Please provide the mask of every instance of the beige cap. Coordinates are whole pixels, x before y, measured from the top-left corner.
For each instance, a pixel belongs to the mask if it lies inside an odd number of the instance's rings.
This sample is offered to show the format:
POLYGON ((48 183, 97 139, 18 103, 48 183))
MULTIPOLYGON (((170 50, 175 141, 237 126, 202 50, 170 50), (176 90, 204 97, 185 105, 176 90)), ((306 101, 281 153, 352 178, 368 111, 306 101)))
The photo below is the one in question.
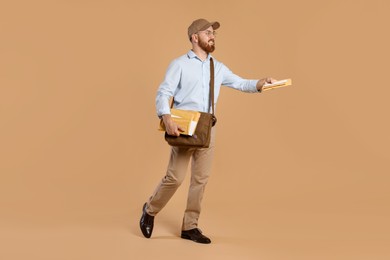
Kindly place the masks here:
POLYGON ((192 34, 205 30, 211 26, 212 26, 214 30, 218 29, 220 27, 220 23, 216 21, 210 22, 205 19, 198 19, 194 21, 193 21, 191 25, 188 28, 188 36, 191 41, 191 38, 192 34))

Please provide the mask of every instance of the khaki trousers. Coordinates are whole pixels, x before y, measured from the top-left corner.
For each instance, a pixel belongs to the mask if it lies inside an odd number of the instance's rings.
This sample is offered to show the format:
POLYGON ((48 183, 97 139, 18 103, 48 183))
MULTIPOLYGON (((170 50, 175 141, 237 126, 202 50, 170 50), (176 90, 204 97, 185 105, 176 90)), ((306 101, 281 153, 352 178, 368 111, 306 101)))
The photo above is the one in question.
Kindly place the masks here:
POLYGON ((211 173, 211 168, 213 159, 215 142, 215 128, 213 126, 211 136, 210 148, 184 148, 172 147, 171 154, 166 174, 158 185, 147 203, 146 212, 150 215, 154 216, 160 212, 168 202, 181 184, 185 178, 188 165, 191 159, 191 177, 187 200, 187 204, 183 219, 182 230, 189 230, 197 227, 198 223, 198 219, 201 211, 201 204, 206 184, 211 173))

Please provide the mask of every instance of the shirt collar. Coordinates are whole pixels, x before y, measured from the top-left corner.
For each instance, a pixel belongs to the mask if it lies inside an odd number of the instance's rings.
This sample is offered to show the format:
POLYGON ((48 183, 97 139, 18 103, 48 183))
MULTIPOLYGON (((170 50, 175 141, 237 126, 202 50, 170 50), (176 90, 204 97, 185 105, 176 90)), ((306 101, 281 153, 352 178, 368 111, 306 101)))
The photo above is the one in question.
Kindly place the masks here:
MULTIPOLYGON (((188 58, 190 59, 194 58, 198 58, 200 60, 196 54, 191 50, 187 53, 188 58)), ((209 59, 213 56, 209 53, 206 59, 207 60, 211 60, 209 59)))

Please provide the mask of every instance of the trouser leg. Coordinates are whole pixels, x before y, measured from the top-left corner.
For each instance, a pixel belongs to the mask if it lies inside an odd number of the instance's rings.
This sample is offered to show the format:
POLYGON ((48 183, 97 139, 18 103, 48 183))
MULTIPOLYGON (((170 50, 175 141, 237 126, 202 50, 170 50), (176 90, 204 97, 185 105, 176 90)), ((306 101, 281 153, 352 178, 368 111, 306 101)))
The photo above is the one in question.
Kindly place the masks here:
POLYGON ((191 173, 191 177, 186 209, 184 215, 183 221, 182 230, 189 230, 198 227, 198 221, 201 210, 201 204, 203 197, 204 191, 209 177, 211 173, 212 163, 214 154, 215 134, 215 126, 212 131, 212 136, 211 143, 209 148, 196 149, 192 155, 191 173))
POLYGON ((187 169, 193 150, 186 148, 171 147, 171 154, 166 174, 156 188, 154 192, 150 198, 147 204, 146 211, 149 215, 155 216, 166 205, 183 181, 184 180, 187 169))

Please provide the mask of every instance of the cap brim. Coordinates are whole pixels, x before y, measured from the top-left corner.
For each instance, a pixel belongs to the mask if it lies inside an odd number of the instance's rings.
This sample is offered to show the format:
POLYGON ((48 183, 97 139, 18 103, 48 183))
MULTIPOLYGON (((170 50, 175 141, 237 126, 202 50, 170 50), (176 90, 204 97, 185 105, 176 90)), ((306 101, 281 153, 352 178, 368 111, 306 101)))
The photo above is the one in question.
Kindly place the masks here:
POLYGON ((210 26, 212 26, 214 30, 216 30, 220 27, 220 23, 216 21, 211 23, 212 25, 210 26))

